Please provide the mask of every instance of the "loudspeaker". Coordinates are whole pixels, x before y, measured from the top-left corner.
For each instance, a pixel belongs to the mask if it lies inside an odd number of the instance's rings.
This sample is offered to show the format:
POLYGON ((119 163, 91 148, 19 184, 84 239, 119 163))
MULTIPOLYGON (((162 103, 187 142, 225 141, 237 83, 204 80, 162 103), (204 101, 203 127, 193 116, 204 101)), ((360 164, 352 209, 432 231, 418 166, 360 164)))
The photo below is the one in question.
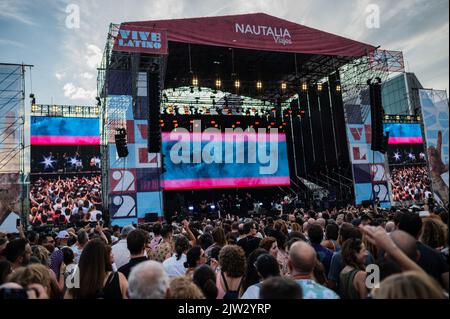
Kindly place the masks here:
POLYGON ((381 79, 377 78, 378 83, 372 83, 368 80, 370 96, 371 116, 371 123, 372 129, 371 140, 371 150, 378 151, 382 153, 386 153, 387 141, 384 132, 383 124, 384 110, 382 105, 381 84, 381 79))
POLYGON ((124 128, 119 128, 121 129, 117 129, 117 134, 115 134, 115 141, 117 153, 119 157, 120 158, 127 157, 129 153, 128 150, 127 146, 126 131, 124 128))
POLYGON ((147 74, 147 80, 148 112, 149 116, 148 121, 148 142, 147 144, 149 153, 159 153, 161 150, 161 136, 160 117, 161 89, 159 65, 154 64, 151 70, 147 74))
POLYGON ((144 219, 146 223, 155 222, 159 221, 158 220, 158 214, 156 213, 146 213, 144 219))

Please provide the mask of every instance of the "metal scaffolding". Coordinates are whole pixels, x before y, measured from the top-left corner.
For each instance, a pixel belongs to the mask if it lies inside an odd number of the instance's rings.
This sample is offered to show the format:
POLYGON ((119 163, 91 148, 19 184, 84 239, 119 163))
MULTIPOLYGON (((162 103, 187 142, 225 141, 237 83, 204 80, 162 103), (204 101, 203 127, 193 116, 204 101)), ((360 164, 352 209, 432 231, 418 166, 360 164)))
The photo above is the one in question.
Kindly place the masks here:
POLYGON ((25 126, 26 122, 25 102, 25 72, 27 68, 31 69, 32 65, 18 64, 7 64, 1 63, 0 66, 0 191, 1 189, 0 201, 2 202, 0 216, 6 213, 11 212, 21 213, 24 218, 28 205, 28 192, 27 187, 28 183, 29 165, 26 154, 25 126))

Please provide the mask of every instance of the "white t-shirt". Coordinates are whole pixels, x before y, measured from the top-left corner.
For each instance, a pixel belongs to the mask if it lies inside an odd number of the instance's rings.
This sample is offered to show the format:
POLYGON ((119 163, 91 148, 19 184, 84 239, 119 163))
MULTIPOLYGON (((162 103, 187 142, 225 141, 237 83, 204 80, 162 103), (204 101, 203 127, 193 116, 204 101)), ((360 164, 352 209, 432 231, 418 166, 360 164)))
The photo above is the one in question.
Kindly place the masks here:
POLYGON ((244 294, 242 295, 241 299, 261 299, 259 298, 260 288, 261 284, 259 282, 258 284, 250 285, 252 286, 248 287, 244 294))
POLYGON ((102 212, 98 210, 93 210, 95 211, 91 211, 90 214, 91 214, 90 217, 90 221, 96 222, 97 220, 97 215, 100 214, 101 216, 102 212))
POLYGON ((181 276, 185 275, 187 270, 184 266, 184 264, 187 260, 186 256, 187 255, 183 254, 182 255, 178 261, 175 253, 173 256, 167 259, 163 262, 163 266, 167 274, 170 278, 175 277, 181 276))

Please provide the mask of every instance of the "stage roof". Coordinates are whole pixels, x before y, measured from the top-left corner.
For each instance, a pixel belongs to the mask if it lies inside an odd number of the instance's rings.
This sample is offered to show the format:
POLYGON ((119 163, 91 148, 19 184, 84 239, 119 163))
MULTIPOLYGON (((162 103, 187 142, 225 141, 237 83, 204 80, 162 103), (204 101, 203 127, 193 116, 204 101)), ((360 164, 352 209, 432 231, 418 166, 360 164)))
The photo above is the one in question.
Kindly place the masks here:
POLYGON ((249 14, 181 19, 126 22, 121 25, 143 26, 167 30, 168 41, 203 45, 267 51, 299 53, 319 55, 328 55, 346 57, 357 57, 362 56, 376 49, 374 46, 349 39, 295 23, 262 13, 249 14))

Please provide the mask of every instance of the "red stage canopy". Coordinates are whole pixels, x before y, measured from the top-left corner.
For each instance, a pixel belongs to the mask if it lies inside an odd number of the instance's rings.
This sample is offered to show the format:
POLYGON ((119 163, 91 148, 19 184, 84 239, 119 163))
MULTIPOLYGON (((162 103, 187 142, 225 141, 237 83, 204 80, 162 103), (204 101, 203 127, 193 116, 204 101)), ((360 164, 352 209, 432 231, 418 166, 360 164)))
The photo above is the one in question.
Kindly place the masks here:
POLYGON ((128 22, 122 24, 121 28, 125 25, 148 27, 167 30, 167 41, 205 45, 269 51, 289 52, 350 57, 356 57, 364 55, 376 49, 374 46, 335 35, 288 21, 262 13, 233 15, 225 16, 182 19, 128 22))

